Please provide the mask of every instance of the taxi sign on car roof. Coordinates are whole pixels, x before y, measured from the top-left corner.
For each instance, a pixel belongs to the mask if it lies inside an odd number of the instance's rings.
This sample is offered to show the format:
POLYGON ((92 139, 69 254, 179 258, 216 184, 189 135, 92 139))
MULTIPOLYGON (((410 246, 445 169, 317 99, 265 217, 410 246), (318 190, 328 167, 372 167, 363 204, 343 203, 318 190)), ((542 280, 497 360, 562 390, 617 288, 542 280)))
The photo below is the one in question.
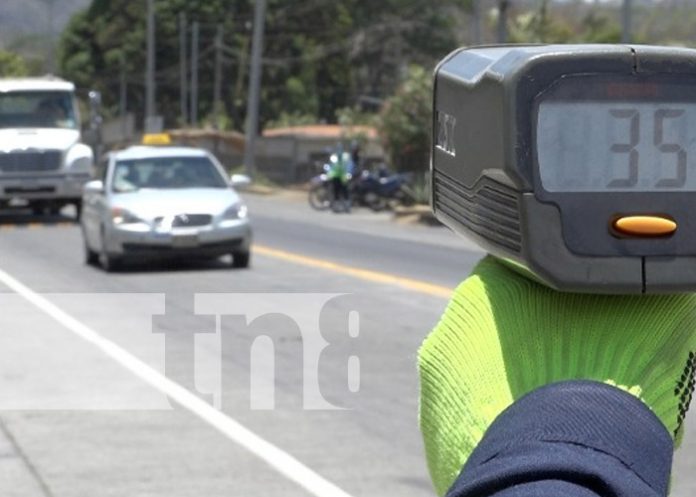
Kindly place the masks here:
POLYGON ((169 145, 172 143, 170 135, 167 133, 157 133, 155 134, 147 134, 143 135, 142 142, 140 142, 144 145, 156 145, 160 146, 169 145))

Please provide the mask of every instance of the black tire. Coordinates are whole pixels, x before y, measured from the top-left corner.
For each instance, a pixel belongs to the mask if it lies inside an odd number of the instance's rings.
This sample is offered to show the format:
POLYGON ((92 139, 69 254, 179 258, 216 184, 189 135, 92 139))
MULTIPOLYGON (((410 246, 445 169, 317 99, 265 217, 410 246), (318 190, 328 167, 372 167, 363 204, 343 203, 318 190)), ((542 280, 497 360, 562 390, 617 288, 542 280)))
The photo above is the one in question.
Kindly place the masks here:
POLYGON ((331 206, 331 193, 328 185, 322 183, 320 184, 314 185, 310 188, 308 198, 310 206, 314 209, 320 211, 328 210, 331 206))
POLYGON ((118 258, 103 252, 98 255, 100 265, 105 272, 109 273, 118 271, 121 267, 121 262, 118 258))
POLYGON ((387 199, 376 193, 371 192, 364 196, 364 202, 371 210, 375 212, 379 212, 387 208, 388 204, 387 199))
POLYGON ((119 270, 121 266, 121 262, 119 258, 107 252, 104 240, 104 233, 102 229, 101 236, 101 250, 98 255, 98 261, 100 265, 105 272, 114 272, 119 270))
POLYGON ((75 221, 78 222, 80 221, 82 213, 82 201, 78 201, 74 203, 75 209, 75 221))
POLYGON ((83 241, 84 261, 86 265, 94 266, 99 263, 99 254, 95 251, 90 248, 86 240, 84 233, 83 234, 84 243, 83 241))
POLYGON ((402 185, 397 193, 396 197, 400 204, 404 206, 409 207, 415 205, 415 195, 411 189, 411 188, 406 185, 402 185))
POLYGON ((236 252, 232 254, 232 268, 248 268, 250 265, 250 259, 251 255, 249 251, 243 252, 236 252))

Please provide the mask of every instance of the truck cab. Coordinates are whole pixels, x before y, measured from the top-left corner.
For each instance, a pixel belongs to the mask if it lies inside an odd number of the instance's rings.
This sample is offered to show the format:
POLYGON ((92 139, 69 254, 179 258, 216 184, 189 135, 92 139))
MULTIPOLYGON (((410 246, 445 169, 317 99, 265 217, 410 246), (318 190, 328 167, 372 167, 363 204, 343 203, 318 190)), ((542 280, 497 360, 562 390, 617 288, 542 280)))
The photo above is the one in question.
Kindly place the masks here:
POLYGON ((71 204, 75 205, 78 217, 81 211, 81 194, 83 184, 91 178, 93 171, 94 155, 92 149, 82 141, 80 116, 75 96, 75 84, 53 77, 28 79, 0 79, 0 208, 11 206, 29 206, 36 215, 48 211, 55 214, 65 205, 71 204))

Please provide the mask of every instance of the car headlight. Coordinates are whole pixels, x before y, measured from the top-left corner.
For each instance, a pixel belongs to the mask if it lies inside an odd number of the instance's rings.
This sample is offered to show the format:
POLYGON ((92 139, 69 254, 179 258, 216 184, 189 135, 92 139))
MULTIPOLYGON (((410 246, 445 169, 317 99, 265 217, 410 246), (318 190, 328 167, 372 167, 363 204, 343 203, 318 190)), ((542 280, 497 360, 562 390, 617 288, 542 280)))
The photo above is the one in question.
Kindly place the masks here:
POLYGON ((126 209, 118 208, 113 208, 111 211, 112 220, 115 225, 120 225, 141 223, 145 223, 145 221, 126 209))
POLYGON ((226 210, 223 214, 223 220, 230 220, 243 219, 247 217, 247 206, 240 202, 233 205, 226 210))

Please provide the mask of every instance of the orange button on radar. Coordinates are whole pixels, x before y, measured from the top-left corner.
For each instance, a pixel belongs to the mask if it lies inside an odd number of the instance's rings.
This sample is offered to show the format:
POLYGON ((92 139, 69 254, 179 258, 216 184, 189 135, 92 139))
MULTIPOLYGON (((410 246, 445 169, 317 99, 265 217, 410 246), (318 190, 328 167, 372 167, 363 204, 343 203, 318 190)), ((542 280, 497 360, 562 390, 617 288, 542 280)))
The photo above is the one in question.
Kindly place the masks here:
POLYGON ((633 216, 625 216, 616 220, 613 224, 614 229, 620 233, 632 236, 645 237, 649 237, 666 236, 671 234, 677 230, 677 223, 671 219, 659 216, 635 215, 633 216))

